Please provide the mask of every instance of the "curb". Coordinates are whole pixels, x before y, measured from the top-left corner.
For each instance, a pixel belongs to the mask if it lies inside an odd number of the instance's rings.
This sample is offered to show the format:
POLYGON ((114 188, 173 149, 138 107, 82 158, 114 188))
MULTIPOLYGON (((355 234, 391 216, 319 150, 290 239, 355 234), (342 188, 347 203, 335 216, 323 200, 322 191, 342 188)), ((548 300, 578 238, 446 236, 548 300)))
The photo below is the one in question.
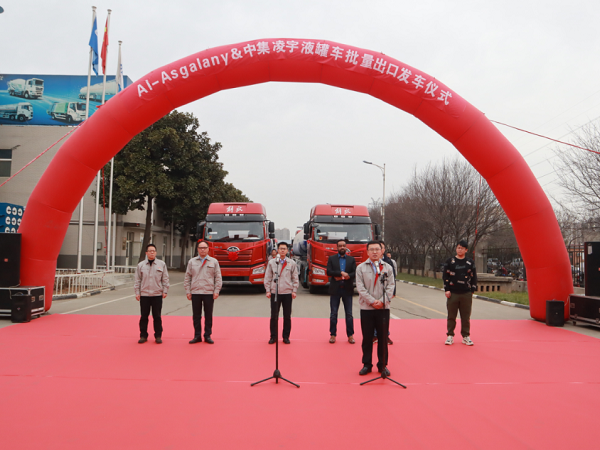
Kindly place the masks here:
POLYGON ((115 290, 114 286, 111 287, 102 289, 99 289, 87 292, 76 294, 74 294, 56 295, 52 297, 52 300, 57 300, 74 299, 87 297, 99 294, 105 291, 111 290, 115 290))
MULTIPOLYGON (((523 309, 530 310, 530 306, 517 303, 509 302, 483 296, 477 295, 473 295, 474 298, 486 301, 504 305, 505 306, 514 307, 523 309)), ((421 284, 416 283, 398 279, 397 281, 407 284, 436 290, 443 291, 443 289, 438 287, 421 284)))

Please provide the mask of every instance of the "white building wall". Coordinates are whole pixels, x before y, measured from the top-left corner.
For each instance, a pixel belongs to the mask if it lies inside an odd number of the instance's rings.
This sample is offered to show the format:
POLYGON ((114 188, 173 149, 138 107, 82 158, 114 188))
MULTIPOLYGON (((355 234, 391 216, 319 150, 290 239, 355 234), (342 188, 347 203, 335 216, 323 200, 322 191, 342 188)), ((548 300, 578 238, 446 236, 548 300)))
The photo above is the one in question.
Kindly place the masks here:
MULTIPOLYGON (((13 149, 11 175, 13 175, 55 142, 71 131, 74 127, 58 126, 36 126, 0 125, 0 149, 13 149)), ((115 258, 116 265, 137 265, 145 223, 145 211, 132 211, 124 216, 117 215, 115 258), (134 234, 133 245, 127 246, 127 232, 134 234), (127 257, 128 248, 133 257, 127 257), (140 223, 139 227, 130 225, 140 223)), ((82 268, 91 269, 93 265, 93 248, 100 243, 101 248, 97 254, 97 265, 104 265, 106 257, 105 223, 103 209, 99 207, 99 219, 98 236, 94 237, 95 200, 91 193, 97 189, 95 178, 84 196, 83 213, 82 268)), ((0 202, 6 202, 25 206, 34 188, 56 153, 68 138, 65 138, 0 189, 0 202)), ((73 213, 57 262, 57 268, 77 268, 79 205, 73 213)), ((159 258, 165 260, 169 266, 171 262, 171 227, 166 225, 159 213, 155 213, 152 234, 156 238, 159 258), (167 241, 166 250, 163 252, 164 237, 167 241)), ((175 231, 174 236, 173 266, 179 267, 181 251, 179 244, 181 236, 175 231)), ((106 201, 108 206, 108 186, 106 186, 106 201)), ((0 183, 6 181, 8 177, 0 177, 0 183)), ((108 207, 106 211, 108 220, 108 207)), ((63 181, 68 184, 68 180, 63 181)))

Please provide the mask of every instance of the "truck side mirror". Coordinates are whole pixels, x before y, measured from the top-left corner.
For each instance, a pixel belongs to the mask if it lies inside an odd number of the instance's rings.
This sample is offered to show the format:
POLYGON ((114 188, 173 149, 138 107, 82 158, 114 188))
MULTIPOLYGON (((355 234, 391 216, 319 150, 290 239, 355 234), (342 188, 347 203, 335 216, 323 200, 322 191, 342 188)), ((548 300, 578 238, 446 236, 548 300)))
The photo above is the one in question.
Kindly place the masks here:
POLYGON ((378 224, 374 224, 374 229, 375 239, 377 240, 381 240, 381 232, 380 225, 378 224))
POLYGON ((303 228, 304 236, 304 240, 308 240, 310 236, 309 235, 310 230, 309 229, 309 224, 308 222, 304 224, 303 228))
POLYGON ((275 227, 274 222, 269 222, 268 227, 269 237, 270 239, 274 239, 275 237, 275 227))
POLYGON ((204 221, 197 223, 196 233, 196 237, 199 239, 203 237, 203 228, 206 224, 206 222, 204 221))

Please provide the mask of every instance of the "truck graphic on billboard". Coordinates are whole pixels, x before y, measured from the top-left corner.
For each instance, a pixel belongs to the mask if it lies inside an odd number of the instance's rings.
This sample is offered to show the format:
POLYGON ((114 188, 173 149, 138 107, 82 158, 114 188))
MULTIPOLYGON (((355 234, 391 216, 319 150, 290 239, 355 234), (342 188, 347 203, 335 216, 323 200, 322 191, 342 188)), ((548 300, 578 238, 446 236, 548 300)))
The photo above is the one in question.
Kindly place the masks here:
MULTIPOLYGON (((102 98, 103 88, 103 83, 98 83, 90 86, 90 93, 89 97, 90 101, 94 101, 101 102, 102 98)), ((105 98, 105 102, 117 94, 117 84, 116 80, 106 81, 105 98)), ((85 86, 80 89, 79 98, 85 100, 87 93, 87 86, 85 86)))
POLYGON ((24 122, 33 118, 33 108, 30 102, 23 102, 15 104, 7 105, 0 105, 0 118, 12 120, 16 120, 20 122, 24 122))
POLYGON ((51 116, 51 118, 55 120, 58 119, 64 120, 69 123, 84 121, 85 117, 86 104, 81 102, 62 102, 60 103, 54 103, 51 108, 47 110, 47 114, 51 116))
MULTIPOLYGON (((0 125, 11 125, 75 126, 85 120, 87 87, 87 75, 52 75, 30 74, 0 74, 0 125)), ((90 84, 90 98, 88 116, 92 116, 97 110, 102 99, 103 83, 103 76, 92 76, 90 84)), ((107 76, 106 84, 105 101, 108 101, 117 94, 117 85, 114 76, 107 76)), ((125 88, 132 84, 131 78, 125 76, 123 82, 125 88)))
POLYGON ((35 99, 43 97, 44 87, 44 80, 37 78, 32 78, 27 80, 23 79, 16 79, 8 81, 8 93, 13 96, 23 97, 27 99, 35 99))

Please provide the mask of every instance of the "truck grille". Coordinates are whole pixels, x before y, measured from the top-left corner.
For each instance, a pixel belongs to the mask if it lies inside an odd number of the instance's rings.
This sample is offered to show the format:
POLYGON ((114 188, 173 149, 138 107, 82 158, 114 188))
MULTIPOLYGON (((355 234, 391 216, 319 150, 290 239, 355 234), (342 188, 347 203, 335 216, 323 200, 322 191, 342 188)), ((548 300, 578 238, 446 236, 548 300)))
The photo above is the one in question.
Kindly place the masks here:
POLYGON ((215 250, 214 254, 216 259, 218 260, 220 265, 225 264, 231 264, 250 263, 252 259, 252 251, 247 252, 243 251, 238 252, 238 258, 234 261, 229 260, 228 256, 229 252, 222 250, 215 250))

